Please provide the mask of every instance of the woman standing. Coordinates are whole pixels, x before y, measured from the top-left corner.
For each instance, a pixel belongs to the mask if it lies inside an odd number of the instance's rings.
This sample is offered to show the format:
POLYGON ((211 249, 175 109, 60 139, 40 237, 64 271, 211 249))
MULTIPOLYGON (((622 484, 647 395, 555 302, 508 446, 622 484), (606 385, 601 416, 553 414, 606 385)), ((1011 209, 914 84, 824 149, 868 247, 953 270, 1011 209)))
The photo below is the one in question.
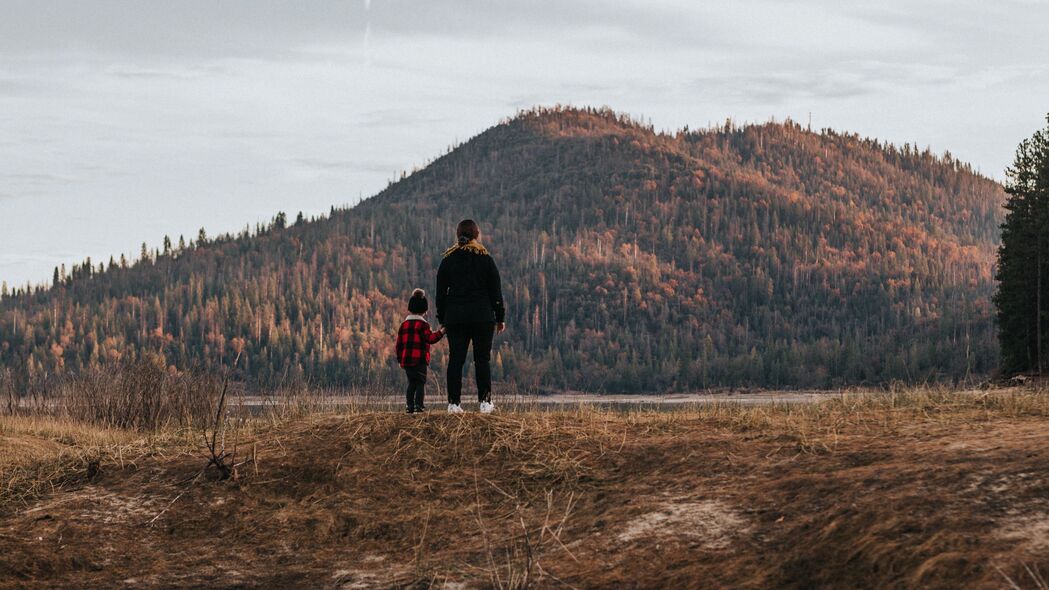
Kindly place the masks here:
POLYGON ((447 371, 448 409, 450 413, 463 413, 460 403, 463 371, 468 348, 472 342, 480 411, 487 414, 495 410, 491 398, 491 382, 490 359, 494 333, 504 331, 505 310, 501 292, 500 277, 495 262, 480 241, 480 229, 475 221, 466 218, 457 225, 457 243, 445 252, 437 274, 436 303, 437 319, 446 330, 449 346, 449 358, 447 371))

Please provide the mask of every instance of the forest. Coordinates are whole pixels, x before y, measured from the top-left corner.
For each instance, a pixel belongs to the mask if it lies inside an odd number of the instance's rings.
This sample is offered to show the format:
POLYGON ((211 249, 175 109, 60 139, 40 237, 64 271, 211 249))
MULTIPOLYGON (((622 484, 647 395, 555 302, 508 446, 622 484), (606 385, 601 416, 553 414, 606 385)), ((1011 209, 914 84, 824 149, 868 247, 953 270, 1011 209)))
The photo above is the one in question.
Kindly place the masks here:
MULTIPOLYGON (((724 387, 819 388, 904 382, 957 382, 987 375, 996 368, 998 351, 993 315, 994 265, 1005 196, 1002 187, 953 157, 828 130, 813 131, 792 121, 663 132, 607 109, 557 107, 525 111, 483 132, 360 203, 316 218, 276 216, 271 223, 230 235, 169 238, 132 260, 89 261, 57 270, 47 286, 4 286, 0 295, 0 366, 13 383, 143 360, 174 370, 228 368, 239 356, 235 376, 249 388, 261 390, 301 383, 338 388, 382 382, 396 375, 394 337, 413 287, 433 288, 435 270, 460 218, 476 218, 502 273, 508 330, 495 340, 494 378, 528 388, 606 392, 662 392, 724 387)), ((440 375, 447 355, 443 342, 434 348, 433 369, 440 375)))

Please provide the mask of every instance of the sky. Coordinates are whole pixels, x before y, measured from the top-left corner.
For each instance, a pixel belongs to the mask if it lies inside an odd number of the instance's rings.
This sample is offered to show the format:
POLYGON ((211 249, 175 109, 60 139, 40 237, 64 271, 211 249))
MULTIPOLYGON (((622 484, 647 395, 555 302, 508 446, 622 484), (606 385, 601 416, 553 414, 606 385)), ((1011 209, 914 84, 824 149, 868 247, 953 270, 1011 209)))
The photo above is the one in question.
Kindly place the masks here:
POLYGON ((1018 142, 1044 125, 1049 106, 1049 0, 694 0, 357 0, 344 2, 249 0, 0 0, 0 279, 11 285, 49 281, 55 266, 137 253, 143 242, 159 247, 164 235, 193 237, 202 226, 212 236, 270 220, 277 212, 318 214, 374 194, 391 180, 522 109, 538 105, 607 106, 651 122, 658 129, 701 128, 730 118, 740 123, 787 119, 893 141, 950 153, 1001 181, 1018 142))

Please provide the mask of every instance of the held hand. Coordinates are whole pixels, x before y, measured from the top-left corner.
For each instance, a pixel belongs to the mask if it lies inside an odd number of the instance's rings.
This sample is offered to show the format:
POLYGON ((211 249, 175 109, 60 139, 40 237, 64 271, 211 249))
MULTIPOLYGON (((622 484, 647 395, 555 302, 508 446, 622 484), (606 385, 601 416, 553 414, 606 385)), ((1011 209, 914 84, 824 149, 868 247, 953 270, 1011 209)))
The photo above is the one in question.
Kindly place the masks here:
POLYGON ((505 329, 505 322, 497 322, 496 325, 496 333, 502 333, 505 329))

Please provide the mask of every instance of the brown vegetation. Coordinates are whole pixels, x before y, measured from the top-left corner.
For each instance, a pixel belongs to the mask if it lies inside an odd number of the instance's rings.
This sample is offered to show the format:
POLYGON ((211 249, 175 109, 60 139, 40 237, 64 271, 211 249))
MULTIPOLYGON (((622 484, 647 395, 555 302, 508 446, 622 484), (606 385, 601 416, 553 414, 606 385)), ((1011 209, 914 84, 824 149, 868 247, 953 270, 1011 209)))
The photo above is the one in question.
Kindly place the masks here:
POLYGON ((1049 473, 1047 457, 1049 397, 1036 391, 996 391, 970 394, 925 391, 848 396, 819 404, 748 407, 730 404, 701 405, 667 412, 610 412, 582 407, 556 411, 521 410, 488 416, 433 413, 417 417, 368 410, 234 421, 237 445, 255 450, 258 461, 225 482, 214 469, 199 475, 208 455, 196 430, 166 430, 156 433, 100 429, 61 419, 0 418, 1 469, 5 493, 0 511, 0 587, 431 587, 805 587, 1036 587, 1049 566, 1049 473))

